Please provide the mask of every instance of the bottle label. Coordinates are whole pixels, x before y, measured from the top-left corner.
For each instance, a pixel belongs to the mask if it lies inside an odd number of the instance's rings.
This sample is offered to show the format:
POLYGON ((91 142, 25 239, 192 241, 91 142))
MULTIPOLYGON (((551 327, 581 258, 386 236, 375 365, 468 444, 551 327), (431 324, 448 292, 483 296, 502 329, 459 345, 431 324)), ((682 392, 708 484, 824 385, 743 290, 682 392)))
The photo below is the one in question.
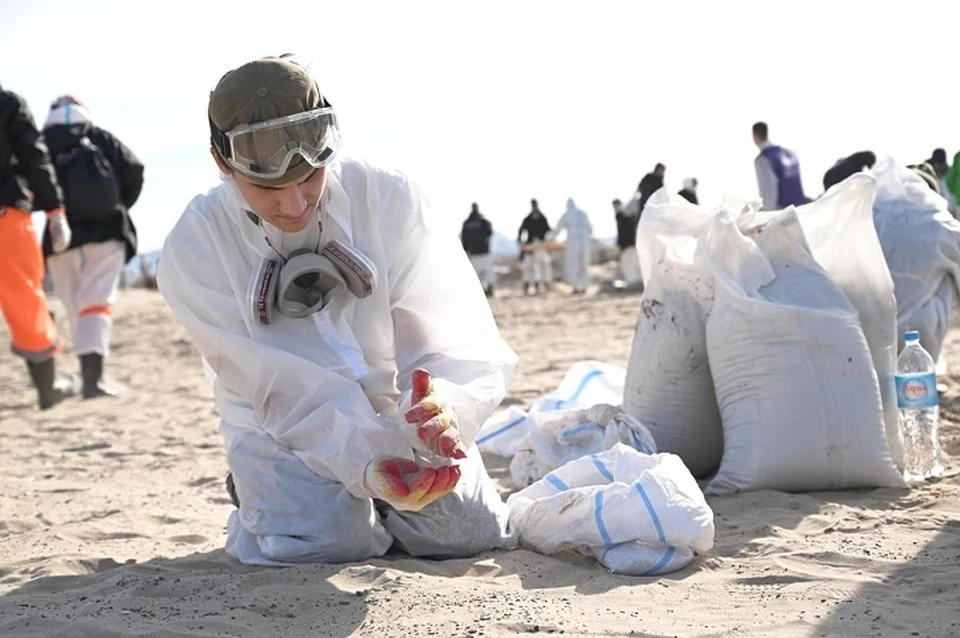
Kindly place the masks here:
POLYGON ((914 374, 896 375, 897 402, 899 408, 930 408, 938 405, 938 396, 936 386, 936 373, 916 373, 914 374))

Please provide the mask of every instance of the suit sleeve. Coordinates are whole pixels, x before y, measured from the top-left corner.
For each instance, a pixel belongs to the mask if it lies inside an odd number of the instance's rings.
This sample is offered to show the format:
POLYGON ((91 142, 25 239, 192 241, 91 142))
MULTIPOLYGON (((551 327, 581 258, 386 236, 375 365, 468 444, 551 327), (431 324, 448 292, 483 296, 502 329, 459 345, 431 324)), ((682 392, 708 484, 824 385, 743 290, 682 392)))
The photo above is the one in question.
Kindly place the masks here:
POLYGON ((26 181, 33 194, 34 210, 50 211, 63 206, 62 194, 56 180, 54 169, 46 146, 42 139, 27 105, 22 98, 16 97, 18 104, 14 115, 9 125, 8 132, 13 154, 19 163, 17 171, 26 181))
POLYGON ((102 129, 98 129, 94 140, 101 148, 115 170, 119 182, 122 202, 127 209, 131 208, 137 201, 142 190, 144 175, 144 167, 135 154, 118 139, 108 132, 102 129))
POLYGON ((403 394, 402 408, 409 404, 412 371, 419 366, 427 369, 433 377, 436 389, 451 401, 458 418, 461 436, 467 445, 473 442, 480 427, 502 400, 517 361, 516 355, 501 337, 476 275, 464 253, 455 249, 454 239, 432 225, 427 206, 415 185, 405 182, 396 187, 387 208, 389 226, 402 229, 395 235, 404 239, 390 246, 389 268, 390 294, 395 333, 398 387, 403 394))
POLYGON ((762 155, 758 155, 755 161, 755 168, 757 177, 759 193, 763 204, 763 210, 778 210, 779 190, 777 178, 769 159, 762 155))

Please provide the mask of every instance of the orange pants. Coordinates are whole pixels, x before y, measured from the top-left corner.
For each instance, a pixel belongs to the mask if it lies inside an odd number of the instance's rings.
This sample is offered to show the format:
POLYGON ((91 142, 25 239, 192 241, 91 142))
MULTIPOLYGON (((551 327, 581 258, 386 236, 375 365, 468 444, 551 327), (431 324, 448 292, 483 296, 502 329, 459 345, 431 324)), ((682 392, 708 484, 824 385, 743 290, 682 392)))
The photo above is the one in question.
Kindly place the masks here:
POLYGON ((0 308, 11 333, 13 353, 32 361, 43 361, 55 355, 61 348, 55 324, 48 311, 47 301, 42 285, 44 270, 43 256, 28 212, 10 207, 0 207, 0 308))

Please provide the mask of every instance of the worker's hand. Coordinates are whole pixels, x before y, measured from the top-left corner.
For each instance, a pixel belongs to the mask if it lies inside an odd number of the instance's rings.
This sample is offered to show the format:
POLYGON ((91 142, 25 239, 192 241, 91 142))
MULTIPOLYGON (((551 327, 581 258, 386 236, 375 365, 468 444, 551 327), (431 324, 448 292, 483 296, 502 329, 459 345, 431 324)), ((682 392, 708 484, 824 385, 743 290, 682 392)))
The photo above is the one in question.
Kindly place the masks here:
POLYGON ((415 369, 412 375, 412 405, 405 413, 406 422, 417 425, 417 437, 430 451, 439 456, 457 459, 466 458, 466 452, 460 438, 456 416, 451 405, 434 391, 430 373, 423 369, 415 369))
POLYGON ((405 511, 418 511, 452 491, 461 477, 460 467, 453 465, 436 468, 427 467, 422 468, 414 461, 397 457, 380 457, 371 462, 365 470, 364 481, 366 488, 377 498, 386 502, 395 509, 405 511))
POLYGON ((59 254, 66 250, 70 244, 72 237, 72 233, 66 218, 65 210, 61 207, 47 212, 48 228, 51 240, 51 245, 53 252, 59 254))

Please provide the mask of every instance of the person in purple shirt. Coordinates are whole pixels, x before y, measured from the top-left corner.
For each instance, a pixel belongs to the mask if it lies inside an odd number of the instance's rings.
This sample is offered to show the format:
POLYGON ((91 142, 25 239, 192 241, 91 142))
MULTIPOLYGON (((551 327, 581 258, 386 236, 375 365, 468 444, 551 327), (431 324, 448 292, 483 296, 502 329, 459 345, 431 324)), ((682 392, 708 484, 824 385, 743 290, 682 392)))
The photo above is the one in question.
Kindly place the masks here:
POLYGON ((764 122, 758 122, 753 125, 753 139, 760 151, 755 161, 755 166, 759 190, 763 205, 763 210, 778 210, 792 205, 796 206, 807 203, 809 199, 804 195, 801 179, 799 162, 796 155, 793 151, 771 143, 768 138, 768 125, 764 122))

